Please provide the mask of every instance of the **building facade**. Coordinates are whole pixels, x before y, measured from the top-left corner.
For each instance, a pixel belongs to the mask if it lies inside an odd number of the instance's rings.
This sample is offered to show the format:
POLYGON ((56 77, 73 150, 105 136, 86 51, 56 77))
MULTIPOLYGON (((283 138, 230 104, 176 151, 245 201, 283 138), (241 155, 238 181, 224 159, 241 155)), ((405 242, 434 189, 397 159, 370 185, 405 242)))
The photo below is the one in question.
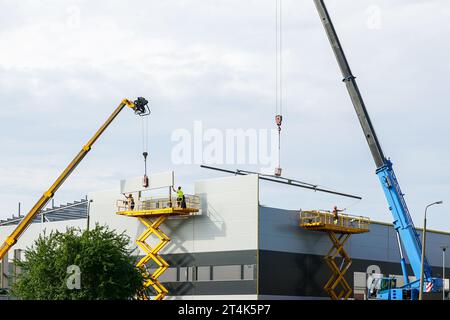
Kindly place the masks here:
MULTIPOLYGON (((204 180, 195 182, 195 193, 201 200, 200 212, 194 216, 169 218, 160 228, 172 239, 161 253, 171 266, 159 279, 170 290, 167 299, 329 299, 323 287, 331 274, 323 258, 332 245, 326 233, 305 230, 299 227, 299 211, 260 206, 259 197, 259 180, 257 175, 246 175, 204 180)), ((365 299, 367 276, 374 273, 395 276, 400 286, 403 281, 401 274, 400 257, 395 233, 391 224, 371 222, 370 232, 352 236, 345 246, 353 262, 345 278, 354 290, 353 298, 365 299)), ((15 250, 23 250, 30 246, 41 232, 53 230, 63 231, 68 225, 83 228, 97 224, 106 225, 120 232, 124 232, 131 238, 130 245, 140 257, 143 253, 133 242, 145 229, 138 219, 117 215, 117 201, 124 198, 118 188, 89 193, 89 218, 70 220, 33 223, 15 246, 15 250)), ((439 249, 440 245, 450 243, 450 233, 427 231, 427 257, 435 276, 442 276, 442 253, 439 249)), ((14 226, 0 226, 0 237, 5 239, 14 226)), ((156 244, 155 239, 149 238, 149 245, 156 244)), ((450 265, 448 257, 445 265, 450 265)), ((140 199, 136 192, 135 199, 140 199)))

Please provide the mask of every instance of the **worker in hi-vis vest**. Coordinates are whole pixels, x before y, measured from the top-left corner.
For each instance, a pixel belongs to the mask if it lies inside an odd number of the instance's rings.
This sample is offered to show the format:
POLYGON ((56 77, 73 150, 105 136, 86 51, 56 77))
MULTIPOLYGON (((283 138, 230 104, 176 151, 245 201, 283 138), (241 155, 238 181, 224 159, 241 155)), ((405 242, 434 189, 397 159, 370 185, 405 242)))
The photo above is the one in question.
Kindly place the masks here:
POLYGON ((334 206, 332 213, 333 213, 333 222, 334 224, 338 224, 338 220, 339 218, 338 213, 343 211, 345 210, 341 210, 336 207, 338 206, 334 206))
POLYGON ((180 185, 176 191, 174 187, 173 190, 173 191, 177 193, 177 206, 182 208, 186 208, 185 196, 180 185))

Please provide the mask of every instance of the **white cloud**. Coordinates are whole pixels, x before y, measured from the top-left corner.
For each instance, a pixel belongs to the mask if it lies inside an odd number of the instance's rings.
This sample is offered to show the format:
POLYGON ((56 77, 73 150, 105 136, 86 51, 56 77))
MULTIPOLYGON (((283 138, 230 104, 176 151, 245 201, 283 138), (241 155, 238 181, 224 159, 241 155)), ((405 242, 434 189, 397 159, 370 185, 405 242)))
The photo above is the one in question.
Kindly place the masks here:
MULTIPOLYGON (((123 97, 147 96, 151 102, 150 168, 155 171, 176 168, 181 183, 189 186, 196 180, 214 175, 196 167, 170 165, 171 133, 176 128, 192 128, 194 120, 202 120, 206 128, 272 128, 274 111, 274 1, 199 0, 131 1, 29 1, 3 1, 0 16, 0 144, 2 148, 0 160, 0 217, 6 217, 15 210, 18 200, 28 209, 123 97)), ((450 64, 447 58, 450 4, 445 1, 329 0, 328 6, 386 154, 392 157, 414 219, 419 222, 424 205, 449 195, 450 167, 448 91, 450 64), (380 29, 367 29, 367 8, 374 5, 380 7, 381 21, 380 29)), ((378 220, 391 221, 383 195, 374 172, 375 168, 312 1, 284 0, 284 24, 285 108, 283 134, 282 166, 286 175, 362 195, 365 199, 355 206, 358 214, 369 215, 378 220)), ((140 124, 131 113, 123 112, 56 196, 67 201, 78 199, 93 189, 107 187, 123 176, 142 174, 140 124)), ((283 205, 296 208, 329 206, 333 202, 346 206, 346 199, 323 197, 303 191, 271 188, 264 195, 263 201, 275 205, 282 199, 283 205)), ((450 219, 444 218, 429 225, 450 230, 450 219)))

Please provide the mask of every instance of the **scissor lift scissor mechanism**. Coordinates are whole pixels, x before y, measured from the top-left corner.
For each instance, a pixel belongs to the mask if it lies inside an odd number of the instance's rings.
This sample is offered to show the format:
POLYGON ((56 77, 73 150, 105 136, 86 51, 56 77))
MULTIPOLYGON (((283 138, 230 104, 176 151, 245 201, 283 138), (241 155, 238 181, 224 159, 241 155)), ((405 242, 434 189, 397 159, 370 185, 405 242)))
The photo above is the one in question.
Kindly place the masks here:
POLYGON ((138 218, 141 223, 146 227, 145 231, 137 238, 136 244, 147 254, 139 260, 136 266, 142 270, 145 279, 144 288, 136 297, 141 300, 150 300, 151 293, 148 289, 153 288, 155 296, 153 300, 162 300, 169 293, 167 288, 157 279, 168 269, 169 265, 159 253, 172 239, 166 234, 160 228, 169 217, 190 217, 199 211, 199 198, 195 196, 186 196, 186 208, 182 208, 181 204, 175 199, 164 198, 158 199, 143 200, 136 206, 132 209, 125 203, 121 200, 118 201, 118 209, 117 214, 127 216, 138 218), (158 243, 152 247, 146 240, 153 235, 157 237, 158 243), (146 265, 152 261, 159 267, 155 271, 150 272, 146 265))
POLYGON ((352 261, 344 246, 352 234, 364 233, 369 231, 370 218, 360 217, 343 214, 339 214, 337 220, 331 213, 323 211, 314 210, 312 211, 300 211, 300 225, 303 229, 323 232, 327 233, 332 243, 332 246, 324 258, 332 273, 330 278, 325 285, 324 289, 333 301, 342 299, 346 300, 352 295, 352 289, 344 277, 351 265, 352 261), (339 255, 342 259, 340 265, 336 262, 339 255))

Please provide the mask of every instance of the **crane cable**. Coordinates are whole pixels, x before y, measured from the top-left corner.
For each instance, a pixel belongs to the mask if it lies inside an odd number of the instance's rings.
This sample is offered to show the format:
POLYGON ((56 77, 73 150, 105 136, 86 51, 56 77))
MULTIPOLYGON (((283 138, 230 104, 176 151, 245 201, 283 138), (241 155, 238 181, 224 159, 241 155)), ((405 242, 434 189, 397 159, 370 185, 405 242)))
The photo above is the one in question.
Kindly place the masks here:
POLYGON ((283 108, 283 102, 282 59, 282 0, 276 0, 275 15, 275 75, 275 121, 278 128, 278 165, 275 170, 275 175, 281 176, 281 131, 283 108))
POLYGON ((149 122, 148 117, 142 117, 142 152, 144 159, 144 170, 143 183, 143 187, 148 187, 149 181, 148 182, 147 169, 147 158, 148 154, 149 136, 149 122))

